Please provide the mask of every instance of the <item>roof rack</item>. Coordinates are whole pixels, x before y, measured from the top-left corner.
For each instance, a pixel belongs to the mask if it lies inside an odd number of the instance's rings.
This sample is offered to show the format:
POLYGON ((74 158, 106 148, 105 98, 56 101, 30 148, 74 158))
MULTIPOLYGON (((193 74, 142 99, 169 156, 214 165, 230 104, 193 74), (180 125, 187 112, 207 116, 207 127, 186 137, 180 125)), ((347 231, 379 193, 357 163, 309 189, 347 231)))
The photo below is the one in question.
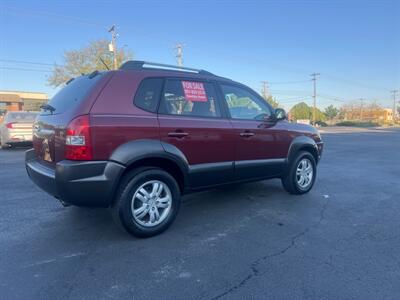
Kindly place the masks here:
POLYGON ((120 68, 122 70, 135 70, 152 69, 163 70, 178 71, 194 73, 206 75, 211 75, 216 76, 212 73, 204 70, 179 66, 165 64, 142 61, 131 60, 133 61, 128 61, 121 65, 120 68))

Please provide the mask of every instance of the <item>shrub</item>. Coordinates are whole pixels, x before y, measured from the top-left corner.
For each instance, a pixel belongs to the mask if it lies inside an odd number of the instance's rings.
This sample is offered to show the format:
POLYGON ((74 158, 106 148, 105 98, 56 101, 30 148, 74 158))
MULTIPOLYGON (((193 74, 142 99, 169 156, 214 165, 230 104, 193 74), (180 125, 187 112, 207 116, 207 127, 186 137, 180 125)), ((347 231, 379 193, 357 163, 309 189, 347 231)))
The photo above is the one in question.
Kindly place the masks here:
POLYGON ((328 125, 326 122, 322 121, 316 121, 316 125, 320 126, 321 127, 327 127, 328 125))
POLYGON ((359 121, 344 121, 336 123, 336 126, 346 126, 363 127, 375 127, 379 126, 379 123, 370 121, 363 122, 359 121))

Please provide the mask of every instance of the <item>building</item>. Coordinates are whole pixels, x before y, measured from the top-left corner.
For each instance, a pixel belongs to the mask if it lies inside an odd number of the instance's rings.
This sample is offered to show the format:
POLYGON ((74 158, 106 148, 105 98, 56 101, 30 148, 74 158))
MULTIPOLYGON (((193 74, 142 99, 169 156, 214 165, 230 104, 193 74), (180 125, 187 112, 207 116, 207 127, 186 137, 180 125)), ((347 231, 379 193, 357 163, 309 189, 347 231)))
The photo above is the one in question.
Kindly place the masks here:
POLYGON ((370 121, 387 122, 391 122, 393 119, 393 110, 389 108, 383 108, 381 109, 377 109, 368 111, 363 115, 363 119, 370 121))
POLYGON ((8 91, 0 90, 0 112, 11 111, 19 111, 23 110, 28 111, 39 111, 41 104, 48 102, 48 97, 46 93, 29 92, 19 91, 8 91))
POLYGON ((385 121, 393 121, 393 110, 388 108, 384 108, 383 111, 380 116, 379 116, 381 120, 383 119, 385 121))
POLYGON ((380 108, 366 109, 362 110, 359 108, 355 108, 357 109, 348 109, 345 113, 345 120, 350 120, 367 121, 385 123, 392 122, 393 120, 393 110, 389 108, 380 108))

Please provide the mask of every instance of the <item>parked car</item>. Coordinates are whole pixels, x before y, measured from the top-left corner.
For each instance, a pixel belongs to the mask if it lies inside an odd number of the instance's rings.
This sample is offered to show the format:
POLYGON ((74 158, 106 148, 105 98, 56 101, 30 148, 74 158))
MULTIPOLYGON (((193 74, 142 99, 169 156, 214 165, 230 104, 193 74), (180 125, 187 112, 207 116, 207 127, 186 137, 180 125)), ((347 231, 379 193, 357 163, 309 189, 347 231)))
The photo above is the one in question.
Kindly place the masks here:
POLYGON ((7 112, 4 117, 3 121, 0 125, 0 145, 2 149, 22 144, 32 143, 33 125, 35 119, 38 113, 32 112, 19 111, 17 112, 7 112))
POLYGON ((117 222, 133 235, 147 237, 160 233, 169 227, 178 213, 181 195, 222 185, 281 177, 284 189, 293 194, 305 194, 313 187, 317 171, 316 166, 321 156, 323 144, 317 131, 311 126, 286 122, 285 110, 274 109, 261 97, 247 86, 205 71, 137 61, 128 61, 119 70, 93 73, 76 78, 70 82, 44 106, 34 125, 33 149, 26 152, 26 169, 31 179, 41 188, 67 205, 110 207, 117 222))

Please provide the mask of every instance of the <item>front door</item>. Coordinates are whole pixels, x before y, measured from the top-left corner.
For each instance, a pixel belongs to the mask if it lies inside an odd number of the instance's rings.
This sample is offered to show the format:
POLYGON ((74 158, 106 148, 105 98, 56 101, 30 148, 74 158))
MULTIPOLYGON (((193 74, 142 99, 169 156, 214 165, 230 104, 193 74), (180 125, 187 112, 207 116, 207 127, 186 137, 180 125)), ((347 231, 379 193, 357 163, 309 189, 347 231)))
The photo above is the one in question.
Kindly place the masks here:
POLYGON ((195 79, 167 79, 165 85, 160 105, 158 117, 160 128, 160 135, 162 141, 176 146, 187 158, 189 165, 190 180, 192 188, 203 187, 222 183, 233 180, 234 140, 232 125, 222 112, 221 105, 217 98, 216 89, 214 83, 195 79))
POLYGON ((236 180, 242 180, 273 177, 280 174, 285 163, 286 151, 282 146, 286 146, 286 141, 281 140, 281 135, 276 122, 272 119, 273 110, 264 99, 251 90, 241 85, 221 84, 221 89, 234 131, 236 143, 235 144, 235 176, 236 180))

